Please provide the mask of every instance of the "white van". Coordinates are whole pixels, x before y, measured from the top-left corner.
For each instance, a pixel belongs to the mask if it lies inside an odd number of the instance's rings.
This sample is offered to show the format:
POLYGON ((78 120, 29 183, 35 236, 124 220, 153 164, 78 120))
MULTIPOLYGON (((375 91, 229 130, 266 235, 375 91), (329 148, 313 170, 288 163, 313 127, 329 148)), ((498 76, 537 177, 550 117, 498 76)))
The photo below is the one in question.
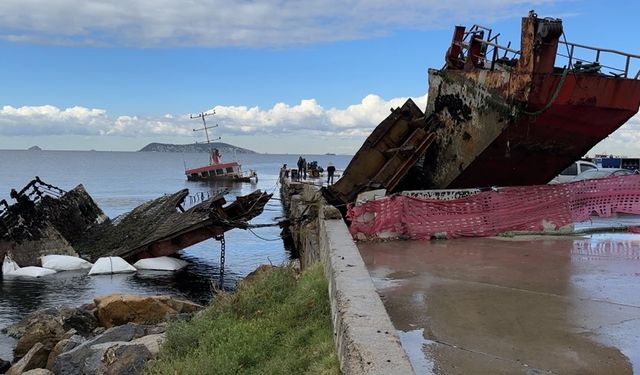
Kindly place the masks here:
POLYGON ((571 181, 579 174, 587 170, 594 169, 598 169, 597 165, 591 162, 580 160, 573 163, 552 180, 549 183, 551 184, 562 183, 571 181))

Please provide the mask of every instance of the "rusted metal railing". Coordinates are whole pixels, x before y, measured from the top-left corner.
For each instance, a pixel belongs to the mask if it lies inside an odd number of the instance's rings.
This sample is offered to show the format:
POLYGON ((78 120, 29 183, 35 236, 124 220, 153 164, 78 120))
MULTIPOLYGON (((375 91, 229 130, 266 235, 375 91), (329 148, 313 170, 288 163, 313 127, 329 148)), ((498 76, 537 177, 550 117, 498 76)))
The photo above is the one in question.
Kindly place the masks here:
MULTIPOLYGON (((576 68, 576 65, 584 64, 599 68, 605 68, 610 70, 609 74, 617 77, 635 79, 640 79, 640 68, 635 75, 630 71, 633 66, 640 65, 640 55, 625 52, 607 48, 601 48, 570 42, 559 40, 559 44, 566 46, 566 53, 559 48, 556 56, 565 57, 568 61, 567 66, 571 69, 576 68), (601 62, 604 54, 619 56, 624 59, 624 67, 605 65, 601 62), (576 53, 584 50, 591 51, 596 55, 594 60, 577 57, 576 53)), ((512 60, 516 58, 522 53, 518 50, 511 48, 511 41, 505 46, 498 44, 499 33, 492 36, 492 29, 479 25, 474 25, 467 31, 465 31, 462 40, 453 44, 459 46, 462 51, 462 56, 468 56, 473 39, 483 44, 482 53, 473 55, 474 58, 482 62, 485 67, 491 70, 495 69, 496 63, 500 60, 507 60, 510 53, 512 60)))
MULTIPOLYGON (((620 72, 619 74, 611 73, 616 76, 626 78, 630 78, 629 71, 632 59, 634 59, 640 62, 640 55, 633 54, 621 51, 605 48, 600 48, 564 41, 559 41, 559 43, 567 46, 567 56, 560 53, 557 55, 567 58, 569 62, 569 67, 573 66, 573 62, 576 61, 590 63, 596 63, 601 65, 602 67, 610 69, 613 71, 620 72), (601 57, 602 53, 607 53, 622 56, 625 60, 625 64, 624 69, 600 64, 601 57), (593 51, 595 52, 595 60, 591 61, 575 57, 575 49, 583 49, 593 51)), ((640 78, 640 69, 633 78, 634 79, 640 78)))

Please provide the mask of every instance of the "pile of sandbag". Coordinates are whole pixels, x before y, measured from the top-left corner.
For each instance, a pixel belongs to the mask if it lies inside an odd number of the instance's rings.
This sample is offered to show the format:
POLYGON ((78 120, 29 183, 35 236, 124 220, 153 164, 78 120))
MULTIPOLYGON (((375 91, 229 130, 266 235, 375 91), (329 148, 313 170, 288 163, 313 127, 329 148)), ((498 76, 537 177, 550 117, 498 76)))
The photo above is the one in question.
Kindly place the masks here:
POLYGON ((40 277, 56 273, 56 271, 51 269, 40 267, 31 266, 25 267, 21 267, 12 259, 10 255, 6 254, 2 266, 2 273, 3 277, 19 276, 30 277, 40 277))
POLYGON ((187 262, 183 260, 165 256, 160 257, 150 258, 141 259, 134 263, 134 267, 139 270, 148 270, 171 271, 177 271, 187 266, 187 262))
POLYGON ((100 258, 93 264, 81 258, 65 255, 48 255, 41 257, 42 267, 28 266, 30 267, 21 267, 13 260, 9 254, 5 254, 2 270, 3 277, 23 276, 24 277, 40 277, 53 274, 59 271, 65 271, 89 269, 88 275, 98 275, 124 273, 130 273, 139 270, 177 271, 185 267, 188 263, 182 260, 170 257, 162 257, 142 259, 136 262, 133 266, 120 257, 104 257, 100 258))

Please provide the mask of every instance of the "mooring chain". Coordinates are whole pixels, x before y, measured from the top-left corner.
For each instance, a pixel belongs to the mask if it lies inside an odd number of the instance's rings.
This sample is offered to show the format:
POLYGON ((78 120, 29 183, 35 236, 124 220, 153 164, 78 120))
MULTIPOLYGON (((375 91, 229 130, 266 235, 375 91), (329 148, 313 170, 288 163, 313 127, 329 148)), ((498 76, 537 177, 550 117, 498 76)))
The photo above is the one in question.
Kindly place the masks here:
POLYGON ((219 285, 222 290, 223 286, 224 277, 225 269, 225 239, 224 234, 221 235, 216 238, 220 241, 221 247, 220 257, 219 268, 219 285))

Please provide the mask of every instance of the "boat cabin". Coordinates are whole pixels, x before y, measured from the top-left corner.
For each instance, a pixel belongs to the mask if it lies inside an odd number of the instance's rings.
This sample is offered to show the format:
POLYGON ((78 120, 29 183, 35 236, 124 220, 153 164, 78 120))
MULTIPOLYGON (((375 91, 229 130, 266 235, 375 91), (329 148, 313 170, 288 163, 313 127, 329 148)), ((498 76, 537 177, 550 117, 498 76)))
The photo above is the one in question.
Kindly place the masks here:
POLYGON ((210 164, 205 166, 186 170, 185 173, 189 181, 210 180, 235 180, 241 178, 243 176, 240 164, 234 161, 226 163, 222 163, 220 152, 216 149, 212 149, 210 156, 210 164))

